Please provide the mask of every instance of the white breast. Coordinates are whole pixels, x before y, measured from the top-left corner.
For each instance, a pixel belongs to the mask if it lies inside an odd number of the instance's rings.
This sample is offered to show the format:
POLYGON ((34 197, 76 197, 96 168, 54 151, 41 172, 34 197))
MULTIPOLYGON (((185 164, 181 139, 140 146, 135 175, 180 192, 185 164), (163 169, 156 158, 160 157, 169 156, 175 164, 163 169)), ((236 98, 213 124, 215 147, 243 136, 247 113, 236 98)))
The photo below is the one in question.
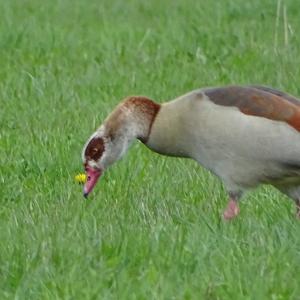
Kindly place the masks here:
POLYGON ((147 146, 160 153, 171 155, 191 157, 223 179, 228 186, 241 185, 254 185, 264 177, 284 176, 284 169, 278 165, 289 163, 300 164, 300 133, 284 122, 275 121, 260 117, 245 115, 236 108, 217 105, 212 102, 199 91, 195 91, 163 105, 153 125, 147 146))

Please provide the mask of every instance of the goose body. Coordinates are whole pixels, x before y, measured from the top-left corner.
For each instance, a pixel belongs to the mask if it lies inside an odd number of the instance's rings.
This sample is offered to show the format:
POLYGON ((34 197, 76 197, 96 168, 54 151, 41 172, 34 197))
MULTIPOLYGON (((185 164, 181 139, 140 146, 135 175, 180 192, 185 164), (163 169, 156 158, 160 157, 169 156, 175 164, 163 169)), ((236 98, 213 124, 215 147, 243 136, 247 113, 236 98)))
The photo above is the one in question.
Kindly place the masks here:
POLYGON ((222 180, 229 194, 229 204, 223 215, 227 219, 231 219, 239 213, 238 201, 245 190, 255 187, 262 183, 270 183, 295 201, 298 215, 300 215, 300 104, 296 98, 280 91, 265 87, 253 86, 247 87, 235 86, 219 87, 196 90, 160 105, 145 97, 130 97, 124 100, 108 117, 103 124, 88 140, 83 150, 83 160, 89 180, 85 187, 85 196, 89 193, 105 169, 123 155, 132 141, 136 138, 140 139, 150 149, 161 154, 179 157, 187 157, 195 160, 222 180))

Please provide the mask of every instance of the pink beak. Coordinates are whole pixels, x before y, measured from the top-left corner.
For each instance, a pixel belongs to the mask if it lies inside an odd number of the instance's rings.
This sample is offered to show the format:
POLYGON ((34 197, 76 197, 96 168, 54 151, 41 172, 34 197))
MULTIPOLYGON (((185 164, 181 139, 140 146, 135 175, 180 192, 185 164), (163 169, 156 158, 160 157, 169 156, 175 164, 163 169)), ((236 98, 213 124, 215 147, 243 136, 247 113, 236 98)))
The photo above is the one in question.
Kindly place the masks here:
POLYGON ((87 180, 84 186, 84 197, 87 198, 88 194, 92 191, 98 180, 101 175, 102 172, 100 170, 89 167, 86 167, 86 170, 87 180))

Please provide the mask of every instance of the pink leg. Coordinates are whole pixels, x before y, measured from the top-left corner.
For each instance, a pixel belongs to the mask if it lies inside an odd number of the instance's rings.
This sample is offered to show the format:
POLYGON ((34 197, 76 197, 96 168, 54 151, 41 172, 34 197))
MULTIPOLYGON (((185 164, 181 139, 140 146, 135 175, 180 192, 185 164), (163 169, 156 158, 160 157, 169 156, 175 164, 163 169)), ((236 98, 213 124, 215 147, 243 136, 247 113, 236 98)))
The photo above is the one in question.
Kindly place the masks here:
POLYGON ((223 215, 224 219, 226 220, 230 220, 234 218, 238 215, 240 211, 238 203, 238 199, 239 197, 238 195, 230 194, 229 201, 227 207, 224 212, 223 215))

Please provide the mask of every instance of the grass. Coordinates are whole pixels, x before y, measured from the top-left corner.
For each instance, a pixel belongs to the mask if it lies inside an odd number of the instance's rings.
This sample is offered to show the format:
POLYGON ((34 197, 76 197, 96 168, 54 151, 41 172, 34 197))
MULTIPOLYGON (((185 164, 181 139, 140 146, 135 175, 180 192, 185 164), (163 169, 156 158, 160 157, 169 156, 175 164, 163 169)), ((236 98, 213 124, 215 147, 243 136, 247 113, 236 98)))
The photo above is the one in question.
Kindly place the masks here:
POLYGON ((233 223, 224 223, 220 217, 227 196, 220 182, 194 162, 155 155, 138 143, 134 144, 126 157, 108 171, 87 202, 82 199, 82 187, 74 183, 74 175, 81 171, 81 149, 88 137, 118 102, 127 95, 142 94, 161 102, 196 88, 234 83, 242 84, 255 83, 270 85, 300 96, 300 34, 298 0, 276 2, 270 0, 178 1, 141 1, 25 0, 0 0, 0 167, 0 299, 274 299, 300 299, 300 222, 295 219, 293 203, 269 186, 248 194, 241 204, 241 215, 233 223))

